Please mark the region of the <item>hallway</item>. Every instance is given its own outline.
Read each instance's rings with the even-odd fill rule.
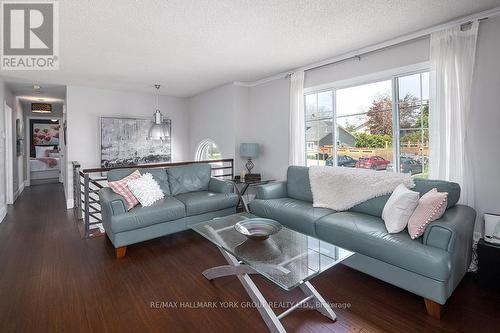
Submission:
[[[7,217],[0,225],[0,332],[7,332],[216,332],[267,332],[266,327],[254,308],[195,307],[191,308],[152,306],[152,302],[229,302],[236,304],[250,301],[236,278],[232,277],[223,278],[212,283],[202,277],[201,273],[205,268],[226,263],[215,247],[193,232],[187,231],[131,246],[124,259],[115,260],[111,243],[104,237],[81,239],[71,210],[66,210],[63,189],[59,184],[27,187],[14,206],[10,206]],[[290,332],[414,332],[431,331],[462,332],[495,332],[500,326],[500,294],[480,289],[475,280],[467,275],[449,301],[443,319],[438,321],[426,315],[422,299],[414,295],[339,264],[311,281],[326,299],[339,304],[350,304],[349,308],[335,310],[338,318],[334,324],[315,311],[300,311],[284,319],[285,328]],[[256,282],[270,301],[296,301],[300,293],[285,293],[263,279],[256,277]]]

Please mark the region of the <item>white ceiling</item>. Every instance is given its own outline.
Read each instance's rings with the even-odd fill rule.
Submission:
[[[66,98],[66,87],[62,85],[49,84],[45,84],[39,89],[34,89],[34,84],[25,82],[18,80],[12,80],[7,83],[8,87],[15,96],[19,97],[20,100],[24,102],[44,102],[58,104],[62,104]]]
[[[2,72],[3,76],[43,83],[81,85],[138,91],[153,92],[152,85],[158,82],[162,84],[162,94],[177,96],[189,96],[232,81],[252,81],[441,23],[500,5],[500,0],[301,0],[294,1],[276,0],[214,0],[210,1],[192,0],[60,0],[60,71],[38,71]]]

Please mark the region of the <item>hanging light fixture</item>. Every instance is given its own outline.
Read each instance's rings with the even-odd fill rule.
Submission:
[[[154,85],[156,92],[155,98],[156,104],[156,110],[154,116],[154,123],[150,129],[148,135],[147,140],[167,140],[170,136],[169,130],[167,125],[163,123],[162,119],[163,117],[159,109],[159,94],[160,84]]]
[[[47,103],[32,103],[31,106],[31,111],[34,113],[51,113],[52,111],[52,105]]]

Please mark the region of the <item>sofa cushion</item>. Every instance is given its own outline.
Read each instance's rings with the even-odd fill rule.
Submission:
[[[428,224],[442,217],[446,210],[448,193],[444,192],[438,192],[435,188],[425,194],[420,198],[416,209],[411,216],[408,223],[408,231],[412,240],[423,235]]]
[[[164,194],[156,180],[153,179],[153,177],[150,173],[146,173],[139,178],[128,182],[127,186],[143,207],[147,206],[151,206],[155,202],[164,198]]]
[[[436,188],[438,192],[448,192],[448,197],[447,208],[450,208],[456,205],[460,197],[461,189],[459,184],[453,182],[438,180],[416,179],[415,180],[416,187],[412,190],[419,192],[421,197],[426,193],[435,188]]]
[[[172,196],[173,195],[184,193],[202,191],[207,191],[211,175],[211,166],[207,164],[190,164],[192,165],[167,168],[168,179]]]
[[[139,170],[143,176],[146,172],[152,174],[154,180],[159,184],[161,189],[165,196],[167,196],[171,195],[170,188],[168,180],[168,175],[166,169],[167,168],[143,168]]]
[[[290,166],[287,171],[287,189],[288,197],[302,201],[313,202],[313,198],[309,178],[309,168],[300,166]]]
[[[111,189],[117,194],[123,197],[126,203],[127,209],[128,211],[139,203],[139,201],[128,187],[128,183],[133,180],[141,178],[140,172],[136,170],[130,174],[123,178],[115,181],[109,181],[108,184]]]
[[[415,187],[411,190],[418,192],[422,196],[435,187],[440,192],[448,192],[448,198],[447,209],[455,206],[459,199],[460,195],[460,186],[456,183],[446,181],[421,179],[414,179]],[[353,207],[349,211],[362,213],[371,215],[381,217],[383,208],[391,195],[385,195],[379,197],[373,198]]]
[[[386,228],[389,233],[399,233],[405,229],[412,214],[419,203],[419,193],[408,189],[404,184],[400,184],[395,189],[388,200],[383,210],[382,215]]]
[[[118,215],[111,218],[111,228],[113,233],[117,233],[141,228],[156,224],[178,219],[185,217],[185,207],[183,203],[172,197],[166,197],[158,201],[149,207],[137,206],[129,211],[128,213]]]
[[[250,211],[257,216],[273,219],[290,228],[308,235],[315,236],[315,221],[324,216],[332,213],[335,211],[324,208],[314,208],[311,202],[303,201],[291,198],[278,198],[280,199],[259,200],[261,199],[253,200],[250,204]]]
[[[422,244],[419,240],[412,240],[406,230],[396,234],[389,234],[386,229],[383,220],[377,217],[355,212],[339,212],[324,217],[316,222],[316,233],[320,239],[344,248],[407,270],[439,281],[447,281],[451,271],[451,256],[447,251]]]
[[[209,212],[211,212],[236,206],[238,202],[238,196],[233,193],[217,193],[205,191],[199,191],[197,192],[183,193],[174,197],[184,204],[186,208],[186,212],[187,216],[197,215]]]
[[[139,169],[137,168],[124,168],[122,169],[117,169],[111,170],[107,172],[107,178],[108,182],[118,181],[118,180],[122,179],[131,174],[135,171]]]
[[[110,170],[107,174],[107,181],[115,181],[123,178],[129,175],[137,169],[142,175],[146,173],[151,173],[153,177],[158,183],[164,194],[165,195],[169,195],[171,194],[169,185],[168,180],[168,176],[165,168],[143,168],[139,169],[135,168],[126,168],[122,169],[118,169]]]

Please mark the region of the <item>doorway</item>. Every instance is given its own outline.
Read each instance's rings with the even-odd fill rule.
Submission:
[[[28,117],[26,136],[27,162],[27,179],[29,185],[37,185],[55,183],[61,182],[61,168],[62,170],[60,140],[62,129],[62,119],[58,117],[53,118],[41,117]]]

